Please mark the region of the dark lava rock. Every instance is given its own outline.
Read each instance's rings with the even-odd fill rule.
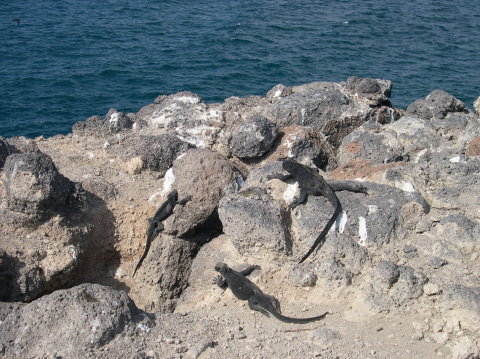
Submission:
[[[132,128],[133,122],[128,115],[122,112],[118,112],[112,108],[104,117],[106,123],[109,131],[114,133],[122,131],[124,129],[128,129]]]
[[[284,212],[272,198],[263,189],[256,187],[252,187],[236,193],[229,194],[221,199],[219,206],[218,213],[223,226],[224,233],[227,234],[234,245],[241,254],[251,254],[263,248],[274,253],[285,251],[289,239],[284,224]]]
[[[119,132],[125,129],[131,129],[133,125],[133,121],[131,120],[130,116],[122,112],[118,112],[113,108],[108,111],[106,115],[102,117],[97,115],[89,117],[84,121],[80,121],[74,124],[71,131],[75,134],[86,135],[103,135],[107,133],[114,133]]]
[[[417,100],[408,106],[406,113],[407,114],[415,115],[426,120],[437,119],[442,119],[450,112],[461,112],[465,110],[465,104],[453,96],[442,90],[434,90],[424,99]]]
[[[97,115],[95,115],[88,118],[84,121],[80,121],[75,123],[72,127],[72,133],[77,134],[83,135],[81,134],[97,135],[105,132],[104,125],[104,119]]]
[[[179,237],[190,236],[204,224],[210,224],[211,229],[219,224],[217,213],[218,202],[227,193],[237,189],[237,179],[239,175],[234,166],[230,162],[217,152],[204,148],[199,149],[189,149],[183,156],[179,156],[173,163],[172,170],[174,178],[173,188],[177,188],[179,199],[190,197],[192,198],[183,205],[177,205],[173,214],[164,221],[165,232]]]
[[[377,264],[375,271],[375,278],[379,283],[386,284],[387,288],[391,288],[393,284],[397,281],[400,275],[399,267],[395,263],[388,261],[382,261]]]
[[[340,85],[333,83],[320,82],[309,84],[299,87],[298,91],[293,93],[288,96],[279,98],[272,106],[271,111],[271,119],[279,126],[286,126],[296,124],[304,126],[310,126],[323,129],[326,122],[331,121],[336,121],[345,112],[352,109],[352,100],[343,94]]]
[[[449,307],[454,308],[462,309],[473,312],[476,316],[480,315],[480,288],[475,288],[469,287],[459,284],[452,284],[445,292],[444,299],[446,303]]]
[[[288,280],[297,286],[302,287],[311,287],[315,286],[318,278],[315,272],[314,264],[310,262],[311,263],[301,263],[294,266],[291,269],[288,273]]]
[[[270,148],[277,136],[277,129],[274,123],[262,116],[253,116],[235,126],[232,131],[232,135],[230,141],[230,147],[233,154],[241,158],[251,158],[261,156]]]
[[[8,144],[3,137],[0,137],[0,169],[3,168],[6,159],[10,154],[11,152]]]
[[[287,96],[291,94],[292,93],[292,89],[282,84],[276,84],[272,89],[267,92],[266,97],[272,99],[274,99]]]
[[[120,333],[133,318],[137,311],[135,306],[125,293],[114,289],[96,284],[83,284],[70,289],[57,291],[16,309],[6,317],[0,328],[0,337],[5,345],[5,356],[11,358],[43,357],[44,352],[55,352],[58,356],[67,358],[82,357],[89,348],[98,348],[109,342],[116,334]]]
[[[369,78],[365,78],[349,77],[346,82],[346,87],[359,96],[365,97],[371,100],[375,100],[376,105],[389,104],[388,100],[391,95],[392,83],[386,80],[380,80]]]
[[[7,159],[4,166],[5,180],[5,185],[7,197],[7,205],[10,210],[20,212],[38,217],[42,217],[51,210],[64,208],[68,202],[68,198],[74,187],[73,183],[65,177],[59,173],[52,160],[48,155],[41,153],[20,153],[10,155]]]
[[[427,264],[431,267],[435,269],[438,269],[442,267],[448,263],[445,259],[438,257],[431,257],[427,260]]]
[[[188,285],[188,280],[193,259],[198,251],[199,245],[192,241],[187,241],[163,234],[155,239],[144,261],[137,274],[137,279],[141,288],[139,292],[141,302],[148,303],[145,310],[152,311],[173,312],[178,298]],[[139,303],[135,297],[134,300]]]
[[[414,246],[410,245],[405,245],[402,249],[406,258],[411,259],[417,257],[418,255],[417,249]]]
[[[413,267],[407,266],[399,266],[399,276],[398,280],[394,285],[389,294],[397,305],[403,304],[409,300],[415,299],[419,297],[423,294],[423,285],[429,280],[423,273],[414,271]]]
[[[175,159],[181,154],[194,146],[180,139],[173,135],[165,134],[166,135],[132,137],[130,136],[125,138],[120,144],[125,150],[125,154],[121,156],[128,160],[137,157],[139,157],[141,161],[141,169],[147,169],[160,172],[160,176],[163,176],[167,170],[171,167]],[[116,145],[113,149],[114,150],[118,149]]]

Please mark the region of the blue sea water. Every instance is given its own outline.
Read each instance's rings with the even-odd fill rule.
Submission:
[[[392,101],[395,106],[402,107],[438,88],[444,89],[464,101],[470,107],[480,92],[480,1],[462,0],[441,1],[435,0],[324,0],[221,0],[188,1],[174,0],[1,0],[0,5],[0,135],[46,136],[70,132],[72,124],[94,114],[105,114],[111,106],[122,111],[135,112],[158,95],[187,90],[197,93],[207,102],[221,101],[225,97],[264,93],[276,83],[291,85],[315,81],[342,81],[352,75],[391,79],[394,84]]]

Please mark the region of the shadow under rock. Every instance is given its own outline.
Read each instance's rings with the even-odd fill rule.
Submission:
[[[19,269],[21,265],[17,258],[8,255],[4,250],[0,250],[0,301],[5,302],[11,302],[18,301],[21,296],[21,290],[19,285],[17,281],[20,275]]]
[[[217,207],[206,220],[202,223],[191,229],[184,234],[178,237],[178,238],[192,242],[196,242],[201,246],[206,243],[207,243],[214,237],[222,233],[223,231],[223,226],[220,220]]]
[[[90,231],[86,235],[86,242],[79,260],[79,264],[75,271],[74,280],[76,286],[82,283],[94,283],[109,286],[115,289],[129,293],[131,288],[114,278],[117,270],[120,265],[120,254],[116,247],[118,238],[115,228],[115,218],[112,212],[108,208],[107,203],[103,199],[89,191],[83,190],[80,200],[83,220],[87,222],[90,227]]]

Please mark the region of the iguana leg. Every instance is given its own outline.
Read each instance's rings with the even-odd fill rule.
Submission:
[[[221,289],[225,290],[228,286],[227,282],[224,277],[220,276],[218,276],[213,280],[213,284],[214,284],[218,285]]]
[[[270,317],[270,313],[259,305],[254,297],[250,297],[248,300],[248,304],[250,309],[256,311],[257,311],[268,317]]]
[[[305,202],[307,198],[307,193],[301,188],[300,187],[298,197],[291,202],[288,206],[289,210],[290,209],[296,208],[299,205],[305,203]]]
[[[176,204],[183,205],[184,205],[193,198],[191,197],[193,196],[188,196],[184,198],[183,199],[176,202]]]
[[[238,273],[243,274],[241,275],[246,276],[250,275],[253,271],[257,269],[261,269],[261,267],[257,265],[252,265],[250,266],[249,266],[243,270]]]
[[[333,190],[336,191],[347,191],[356,193],[360,193],[369,194],[368,188],[362,184],[361,183],[357,183],[350,181],[329,181],[328,183]]]
[[[289,174],[283,175],[285,174],[277,174],[273,173],[275,174],[267,175],[266,178],[267,180],[278,179],[285,182],[293,178],[293,175]]]

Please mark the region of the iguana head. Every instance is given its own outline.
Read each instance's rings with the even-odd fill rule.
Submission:
[[[221,274],[223,274],[227,273],[232,270],[231,269],[229,266],[222,262],[218,262],[215,266],[215,270]]]
[[[176,199],[178,195],[177,189],[176,191],[175,189],[171,191],[167,194],[167,199],[170,200],[176,200]]]
[[[300,164],[289,158],[283,158],[282,161],[282,168],[285,170],[290,173],[295,172],[296,169],[301,166]]]

